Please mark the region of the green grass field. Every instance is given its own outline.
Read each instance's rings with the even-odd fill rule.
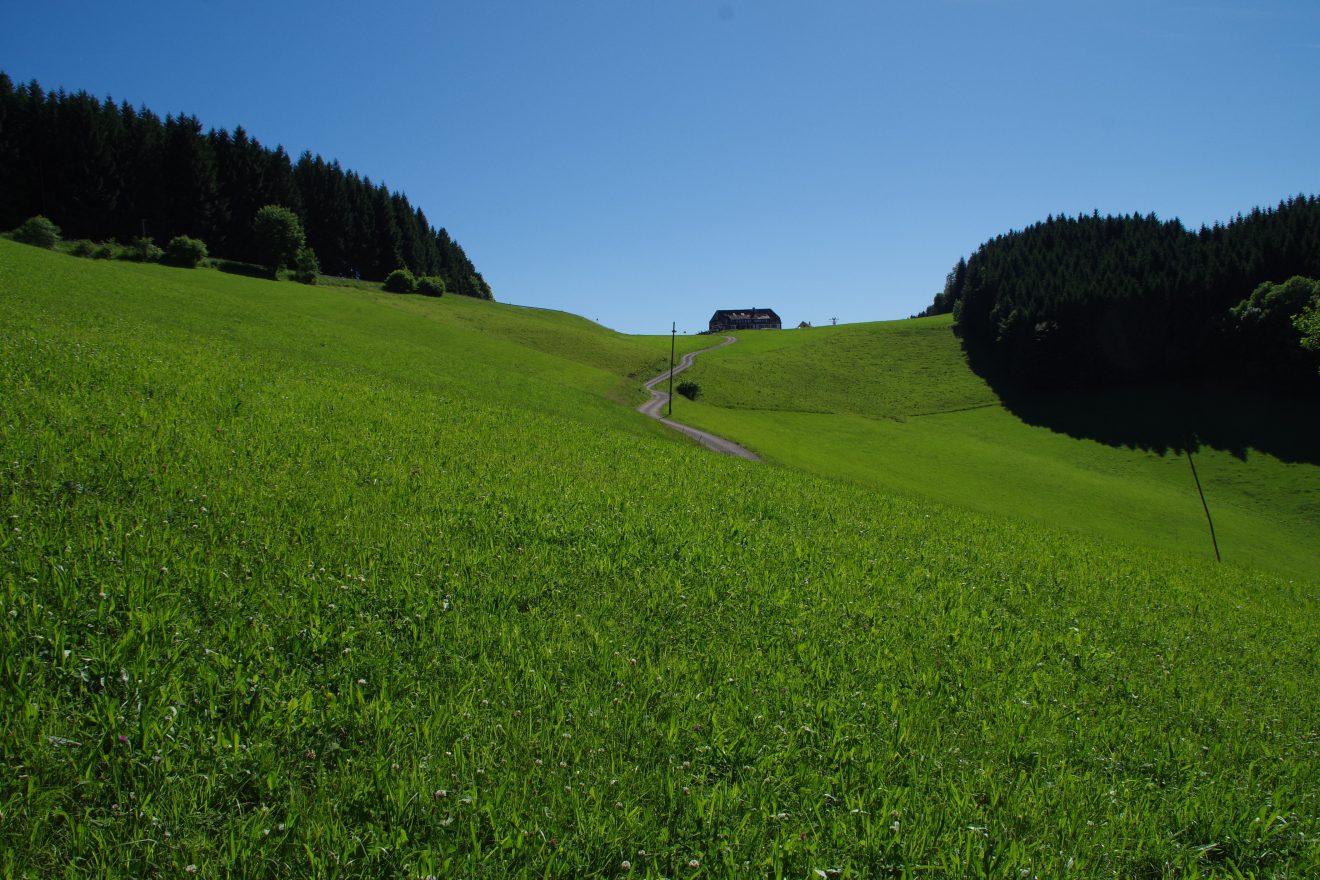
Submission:
[[[1111,445],[1027,424],[1003,408],[987,384],[968,369],[946,317],[739,336],[739,343],[701,358],[689,375],[703,388],[698,402],[676,401],[675,418],[729,437],[780,464],[885,490],[1070,529],[1102,539],[1213,559],[1213,546],[1187,457],[1179,451],[1157,452]],[[1206,446],[1193,455],[1214,518],[1219,545],[1227,564],[1269,568],[1313,582],[1320,566],[1320,467],[1250,449],[1241,459],[1231,451]],[[1096,406],[1117,423],[1125,417],[1123,403],[1097,398]],[[1298,418],[1297,432],[1314,431],[1314,418]]]
[[[874,419],[903,419],[916,415],[969,409],[998,403],[988,385],[965,367],[947,316],[931,319],[759,333],[736,333],[737,345],[700,360],[689,375],[700,383],[705,401],[725,408],[858,415]]]
[[[1122,543],[852,481],[710,455],[629,409],[638,382],[667,356],[667,340],[622,338],[570,317],[472,301],[401,298],[148,266],[99,264],[0,242],[0,743],[0,875],[7,877],[1310,877],[1320,872],[1320,616],[1313,582]]]

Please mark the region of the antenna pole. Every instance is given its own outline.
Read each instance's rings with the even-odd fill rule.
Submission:
[[[669,373],[668,415],[672,417],[673,386],[674,364],[676,337],[676,322],[671,323],[671,353]]]
[[[1210,534],[1217,562],[1222,562],[1221,556],[1218,546],[1212,519],[1199,478],[1196,471],[1189,443],[1186,449],[1185,449],[1194,480],[1202,503],[1209,527]]]

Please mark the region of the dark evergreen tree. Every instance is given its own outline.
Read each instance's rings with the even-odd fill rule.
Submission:
[[[234,223],[233,218],[253,217],[262,205],[272,203],[265,197],[263,181],[267,159],[265,150],[239,126],[231,135],[223,130],[211,132],[209,136],[217,167],[217,198],[230,221],[219,234],[213,246],[215,250],[239,261],[256,262],[258,258],[250,223]]]
[[[125,137],[119,152],[119,165],[125,177],[125,205],[114,228],[103,234],[128,240],[141,235],[164,238],[165,219],[168,209],[168,198],[161,172],[163,161],[163,125],[159,117],[146,108],[136,110],[126,102],[122,102],[120,112]]]
[[[1270,355],[1271,345],[1243,344],[1244,322],[1231,320],[1229,310],[1264,282],[1281,282],[1293,276],[1320,277],[1320,198],[1299,196],[1268,210],[1257,209],[1226,224],[1189,232],[1176,221],[1163,222],[1153,215],[1058,217],[990,240],[950,272],[945,288],[928,312],[953,311],[956,328],[979,369],[1004,374],[1031,385],[1079,384],[1088,385],[1140,380],[1203,377],[1238,380],[1251,375],[1268,375],[1281,382],[1285,374],[1302,382],[1297,369]]]
[[[371,253],[372,261],[370,271],[370,278],[386,276],[397,267],[406,265],[402,250],[402,236],[387,187],[382,182],[370,195],[370,208],[373,213],[375,240]]]
[[[46,177],[47,198],[53,212],[59,216],[70,237],[83,238],[104,227],[113,215],[119,201],[121,180],[117,167],[115,144],[117,135],[102,110],[100,102],[84,92],[71,96],[61,93],[48,102],[47,111],[54,123],[54,137],[49,140],[49,161],[59,172]]]
[[[350,277],[357,274],[357,267],[349,257],[349,239],[353,229],[353,218],[348,196],[345,176],[336,163],[326,163],[319,155],[314,157],[308,152],[302,155],[294,168],[294,182],[301,196],[309,247],[321,256],[321,265],[329,274]]]
[[[161,119],[149,110],[109,99],[101,102],[87,94],[47,93],[35,82],[18,85],[0,71],[0,228],[11,229],[38,213],[54,219],[70,238],[136,240],[144,237],[153,248],[181,235],[204,239],[216,255],[249,263],[262,259],[251,221],[262,205],[286,205],[304,225],[308,242],[328,274],[379,279],[401,266],[418,275],[438,275],[451,292],[489,298],[490,290],[460,247],[402,195],[308,152],[295,165],[281,146],[268,150],[241,128],[205,132],[198,118],[184,114]]]
[[[203,135],[201,122],[192,115],[166,118],[163,144],[161,172],[166,198],[167,212],[161,234],[168,238],[178,235],[188,235],[216,241],[218,228],[228,228],[229,220],[219,201],[215,157],[209,140]]]

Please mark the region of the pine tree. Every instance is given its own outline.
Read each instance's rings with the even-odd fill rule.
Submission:
[[[167,239],[177,235],[189,235],[216,240],[218,226],[227,225],[228,218],[221,215],[214,155],[209,142],[203,135],[201,122],[193,116],[166,117],[161,169],[168,208],[163,233],[158,237]]]
[[[71,236],[129,241],[141,238],[161,244],[180,234],[204,239],[216,255],[252,262],[262,258],[251,220],[263,205],[285,205],[299,220],[323,265],[334,274],[380,279],[401,265],[418,274],[442,276],[453,291],[488,298],[490,290],[460,248],[403,195],[307,153],[295,167],[282,147],[267,149],[242,129],[205,131],[197,117],[183,114],[161,118],[148,109],[109,99],[100,102],[86,93],[45,93],[37,82],[18,85],[0,71],[0,228],[13,228],[35,214],[53,217]]]

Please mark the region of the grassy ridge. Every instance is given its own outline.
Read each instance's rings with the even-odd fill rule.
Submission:
[[[966,409],[997,404],[997,399],[986,383],[963,366],[958,348],[949,331],[949,317],[882,324],[837,326],[775,333],[740,333],[737,348],[702,360],[691,375],[701,385],[704,398],[713,405],[735,409],[851,414],[877,419],[901,419],[912,415]]]
[[[438,391],[479,395],[504,402],[571,413],[584,406],[591,410],[590,419],[603,419],[622,427],[645,431],[652,427],[620,410],[616,402],[646,399],[635,378],[656,375],[668,365],[669,338],[623,336],[565,313],[526,309],[462,297],[435,299],[356,289],[318,288],[313,291],[214,272],[114,263],[92,272],[78,260],[56,260],[40,269],[47,297],[40,312],[22,308],[33,290],[10,269],[12,319],[18,327],[52,319],[71,322],[73,329],[95,340],[111,328],[165,334],[168,342],[206,358],[208,351],[285,365],[292,369],[339,369]],[[694,336],[677,340],[680,354],[705,344]],[[36,259],[26,249],[9,244],[14,261]],[[76,296],[84,284],[95,297]]]
[[[773,334],[742,333],[739,344],[700,358],[691,376],[703,389],[699,402],[677,401],[674,417],[734,439],[769,459],[804,470],[1001,515],[1070,528],[1102,538],[1212,558],[1214,553],[1188,462],[1183,455],[1112,446],[1025,424],[1003,408],[985,383],[969,371],[946,317]],[[1203,447],[1195,461],[1212,510],[1225,560],[1248,567],[1261,566],[1311,580],[1320,569],[1320,466],[1285,462],[1254,449],[1241,458],[1229,451]]]
[[[815,876],[815,871],[851,876],[1310,876],[1320,869],[1315,593],[1280,578],[1104,548],[1081,537],[703,453],[605,400],[617,376],[520,347],[337,293],[140,266],[127,272],[0,243],[0,611],[1,871],[6,876],[318,876]],[[530,411],[512,402],[531,385]]]
[[[579,316],[553,310],[512,307],[493,309],[461,303],[440,308],[423,298],[377,295],[375,301],[476,334],[479,339],[499,338],[532,350],[603,370],[628,380],[624,385],[640,400],[647,397],[636,390],[640,382],[651,378],[668,368],[669,337],[629,336],[602,327]],[[677,337],[675,344],[677,357],[708,344],[703,337]]]

